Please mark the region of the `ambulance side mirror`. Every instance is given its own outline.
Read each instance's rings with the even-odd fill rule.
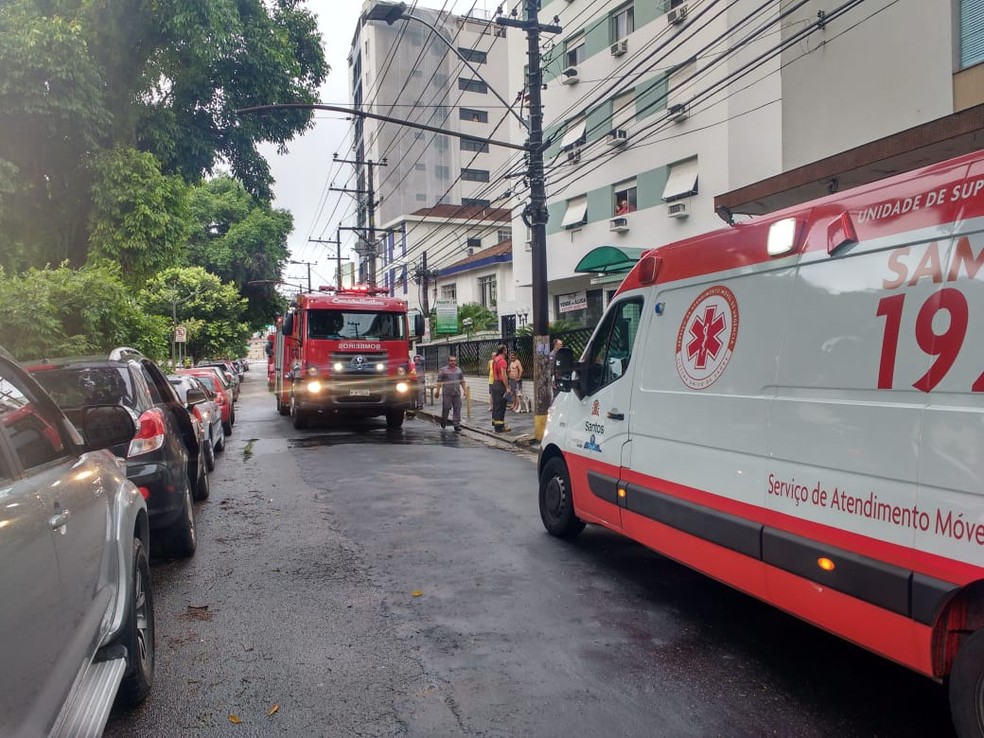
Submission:
[[[574,386],[573,374],[575,367],[575,362],[572,350],[568,348],[562,347],[555,352],[554,359],[554,365],[552,368],[554,380],[558,391],[563,392],[570,392]]]

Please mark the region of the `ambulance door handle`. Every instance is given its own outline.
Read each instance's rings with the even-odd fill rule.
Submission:
[[[620,412],[614,411],[608,411],[606,414],[608,419],[617,420],[624,420],[624,414]]]

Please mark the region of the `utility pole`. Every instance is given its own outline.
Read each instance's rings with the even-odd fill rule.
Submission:
[[[534,436],[541,440],[545,429],[547,411],[552,401],[551,379],[553,372],[549,359],[547,266],[546,259],[546,234],[547,212],[543,156],[542,63],[539,44],[541,32],[558,33],[563,29],[555,25],[540,25],[538,18],[539,0],[526,0],[526,21],[499,16],[495,21],[500,25],[526,30],[528,45],[527,89],[529,96],[529,132],[526,148],[528,156],[528,177],[530,184],[530,201],[524,209],[522,216],[524,223],[532,230],[532,301],[534,344]]]
[[[315,243],[336,245],[336,259],[337,263],[336,280],[336,286],[339,291],[342,287],[341,260],[341,253],[340,226],[336,231],[336,240],[326,239],[321,239],[309,238],[308,241]]]
[[[297,265],[306,265],[307,269],[307,279],[308,291],[309,293],[313,291],[312,287],[311,270],[311,265],[317,265],[317,262],[311,262],[294,260],[290,260],[286,263]],[[314,240],[313,238],[308,240]]]
[[[375,213],[376,201],[374,187],[374,167],[387,166],[386,158],[379,162],[375,162],[370,159],[364,160],[348,160],[340,159],[336,153],[333,161],[367,167],[367,190],[338,188],[330,187],[329,191],[336,191],[367,195],[366,205],[368,228],[367,248],[365,256],[367,271],[367,281],[373,288],[376,283],[376,262]]]

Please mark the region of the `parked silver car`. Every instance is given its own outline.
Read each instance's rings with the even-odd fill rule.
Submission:
[[[128,706],[141,702],[151,689],[155,664],[153,599],[148,558],[149,532],[147,506],[136,486],[127,479],[125,465],[105,448],[129,442],[136,430],[131,414],[122,406],[96,405],[84,408],[80,417],[81,434],[37,384],[0,348],[0,632],[0,736],[100,735],[115,699]]]

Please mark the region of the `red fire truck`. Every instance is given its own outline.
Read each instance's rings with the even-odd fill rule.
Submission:
[[[384,415],[389,429],[401,428],[406,410],[412,407],[415,386],[411,376],[410,340],[423,334],[423,315],[415,315],[413,335],[409,331],[406,301],[388,296],[385,289],[359,286],[340,290],[322,286],[319,292],[299,295],[277,331],[274,344],[274,390],[279,414],[291,416],[295,428],[305,428],[312,418],[333,416],[368,417]]]

